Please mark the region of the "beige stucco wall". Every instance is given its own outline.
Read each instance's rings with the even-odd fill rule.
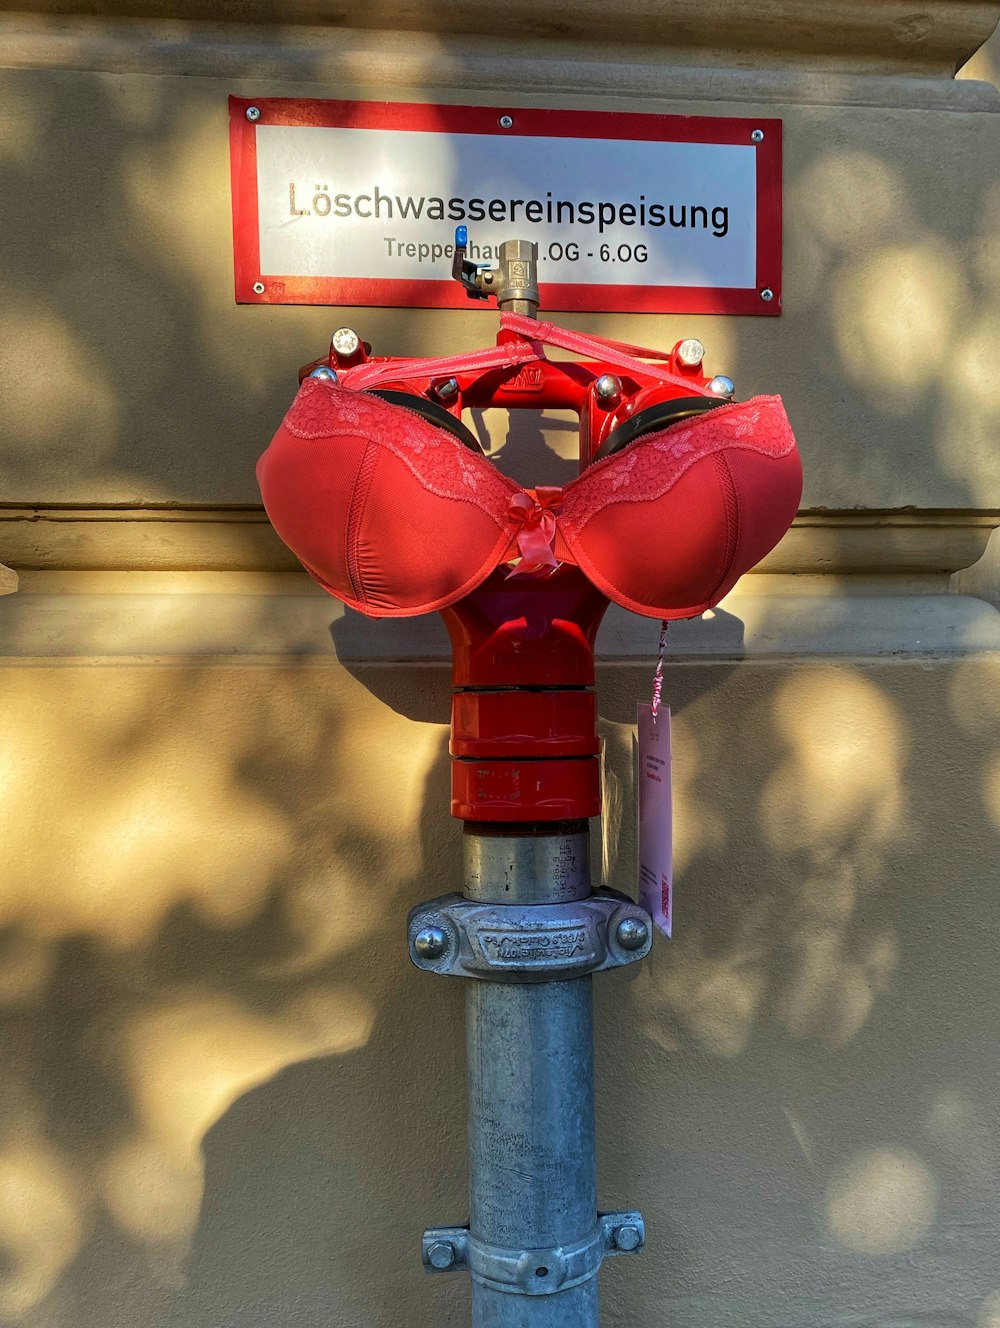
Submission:
[[[0,908],[0,1322],[32,1328],[343,1328],[466,1323],[463,1279],[422,1277],[416,1251],[423,1226],[465,1218],[461,987],[411,970],[402,941],[407,908],[458,883],[460,832],[446,814],[448,663],[437,623],[365,624],[310,586],[270,533],[257,507],[251,467],[290,397],[296,369],[346,320],[391,352],[447,351],[489,338],[489,314],[465,312],[237,308],[232,302],[226,94],[377,97],[782,116],[786,141],[784,314],[778,319],[575,316],[567,322],[651,344],[698,334],[741,391],[782,391],[808,468],[803,514],[783,546],[708,621],[674,628],[666,686],[677,717],[677,933],[642,969],[597,981],[601,1204],[641,1206],[651,1234],[643,1259],[611,1262],[603,1274],[606,1323],[684,1328],[997,1328],[1000,1318],[1000,1076],[996,864],[1000,816],[1000,615],[996,554],[980,558],[998,521],[1000,96],[989,83],[948,77],[996,23],[996,4],[634,4],[609,39],[606,16],[591,4],[513,8],[493,41],[496,8],[470,0],[450,10],[369,8],[370,31],[331,25],[310,5],[202,7],[45,5],[0,17],[0,184],[3,188],[5,337],[0,345],[0,560],[20,572],[20,591],[0,601],[3,883]],[[612,885],[632,888],[632,716],[648,688],[656,627],[615,613],[601,633],[600,699],[608,800],[594,850]],[[495,428],[501,463],[552,480],[569,471],[564,434]],[[972,70],[990,79],[995,37]]]

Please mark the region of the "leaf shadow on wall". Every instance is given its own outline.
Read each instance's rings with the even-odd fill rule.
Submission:
[[[982,855],[996,840],[996,827],[975,816],[946,885],[928,865],[927,841],[950,832],[953,808],[974,797],[982,807],[982,765],[991,745],[943,712],[940,676],[917,667],[893,673],[892,693],[852,664],[734,671],[687,706],[689,669],[668,668],[668,692],[686,719],[678,728],[678,939],[640,970],[597,980],[599,1136],[603,1206],[641,1204],[653,1235],[643,1265],[613,1261],[603,1274],[611,1303],[628,1307],[628,1317],[654,1323],[666,1296],[676,1314],[695,1316],[749,1306],[757,1319],[834,1293],[846,1280],[873,1321],[893,1318],[915,1293],[943,1314],[968,1313],[995,1288],[988,1222],[1000,1156],[993,1142],[999,1073],[986,1051],[992,1037],[991,941],[978,925]],[[409,1304],[409,1322],[464,1322],[467,1288],[463,1278],[428,1279],[418,1269],[418,1238],[423,1226],[465,1217],[462,1042],[459,985],[407,970],[397,914],[387,970],[397,985],[362,1052],[290,1068],[244,1097],[206,1135],[206,1195],[177,1322],[211,1328],[296,1316],[299,1325],[390,1321],[394,1303]],[[427,776],[419,842],[435,879],[418,872],[406,886],[412,903],[458,880],[457,827],[445,825],[447,762],[443,742]],[[946,747],[975,738],[945,793],[911,777],[939,745],[907,718],[933,712],[950,728]],[[600,681],[626,705],[645,693],[649,669],[611,664]],[[626,733],[607,723],[610,765],[626,782],[632,754]],[[628,888],[634,851],[624,830],[613,883]],[[380,1252],[378,1287],[363,1273],[374,1243]],[[955,1240],[971,1211],[981,1217],[956,1254]],[[752,1257],[765,1274],[748,1287],[740,1272]],[[720,713],[739,715],[738,727],[726,732],[714,719]]]

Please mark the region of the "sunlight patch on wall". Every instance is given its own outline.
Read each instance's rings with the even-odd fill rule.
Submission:
[[[281,888],[292,926],[310,953],[301,962],[319,962],[336,944],[334,920],[376,887],[383,892],[420,869],[420,825],[429,773],[443,754],[446,726],[411,722],[371,696],[340,670],[336,696],[325,695],[322,713],[306,686],[274,690],[266,675],[248,674],[241,690],[217,672],[140,669],[117,671],[111,687],[98,671],[16,671],[8,676],[4,701],[0,826],[9,862],[0,890],[0,927],[19,925],[41,945],[73,932],[91,934],[118,948],[149,941],[170,910],[185,902],[209,928],[245,927]],[[300,788],[299,810],[293,820],[283,806],[291,782]],[[30,986],[25,954],[15,964]],[[243,766],[250,751],[260,753],[253,768]]]
[[[912,229],[912,210],[907,183],[898,169],[873,154],[859,151],[838,151],[819,155],[807,164],[789,188],[789,198],[796,208],[801,234],[820,237],[830,251],[841,255],[849,255]]]
[[[902,829],[904,798],[902,775],[905,730],[894,704],[878,686],[853,670],[830,668],[795,674],[778,692],[774,709],[776,735],[785,742],[789,755],[766,784],[761,803],[761,824],[769,843],[779,852],[809,849],[815,861],[832,862],[835,854],[850,843],[856,856],[860,847],[890,843]]]
[[[419,864],[420,823],[425,807],[428,778],[436,762],[447,759],[448,725],[412,721],[358,689],[360,702],[355,706],[350,691],[344,696],[336,755],[338,774],[330,789],[331,813],[343,835],[360,830],[382,843],[390,860],[388,869],[393,877],[411,874]]]
[[[1000,1328],[1000,1287],[985,1298],[976,1317],[976,1328]]]
[[[261,964],[258,972],[263,979],[285,981],[309,973],[339,954],[352,950],[383,926],[381,912],[370,906],[372,883],[359,879],[358,863],[334,859],[295,874],[282,892],[282,917],[284,925],[295,942],[288,954]]]
[[[77,827],[79,837],[78,872],[89,888],[76,905],[67,905],[87,931],[100,929],[100,912],[111,905],[121,910],[131,891],[141,898],[128,904],[133,931],[121,939],[132,940],[150,927],[163,908],[163,883],[175,882],[208,923],[222,927],[238,926],[258,913],[266,897],[274,867],[286,856],[292,831],[282,817],[233,784],[217,766],[211,746],[205,744],[200,762],[191,753],[189,782],[163,749],[151,751],[116,790],[107,790],[97,805],[91,804]],[[147,892],[146,883],[162,883]]]
[[[774,704],[774,730],[787,753],[765,785],[760,802],[760,825],[765,838],[776,853],[799,859],[800,884],[785,909],[782,975],[776,995],[776,1013],[795,1036],[818,1036],[830,1045],[844,1046],[865,1024],[879,995],[886,991],[898,963],[898,944],[892,929],[869,922],[862,930],[853,925],[858,912],[880,882],[888,852],[906,832],[904,779],[905,729],[895,706],[882,690],[856,670],[832,667],[795,674],[779,687]]]
[[[849,1159],[828,1185],[825,1196],[825,1211],[829,1231],[846,1250],[865,1255],[888,1255],[911,1249],[925,1237],[933,1225],[938,1201],[937,1185],[928,1168],[916,1154],[905,1148],[883,1148],[860,1153]]]
[[[700,938],[692,932],[682,945],[676,946],[658,997],[692,1037],[713,1054],[724,1057],[736,1056],[746,1048],[767,989],[767,979],[759,948],[734,946],[721,956],[707,950]]]
[[[954,336],[956,309],[966,306],[968,295],[962,265],[945,241],[932,238],[908,245],[889,245],[869,253],[868,258],[842,272],[833,292],[834,329],[842,363],[854,380],[878,397],[880,406],[909,411],[914,408],[913,393],[942,379],[942,361],[928,352],[930,347],[948,344]]]
[[[799,1037],[818,1036],[830,1046],[844,1046],[868,1020],[878,996],[886,991],[900,959],[895,935],[883,928],[857,939],[848,928],[849,918],[825,922],[821,914],[800,916],[793,914],[793,928],[788,940],[776,1006],[778,1014],[791,1033]]]
[[[924,1121],[924,1132],[959,1175],[971,1186],[978,1188],[987,1183],[995,1188],[1000,1180],[1000,1146],[989,1114],[979,1109],[973,1096],[961,1086],[950,1085],[937,1090],[930,1103]]]
[[[168,1282],[176,1280],[198,1218],[203,1182],[202,1137],[239,1097],[289,1065],[317,1055],[343,1054],[366,1044],[374,1024],[375,1010],[349,987],[320,983],[289,1000],[277,1015],[265,1016],[207,988],[191,988],[127,1019],[108,1044],[108,1055],[123,1062],[139,1128],[105,1163],[102,1188],[106,1203],[123,1229],[161,1249],[160,1276]]]
[[[698,791],[699,780],[723,755],[718,745],[725,737],[713,724],[710,732],[698,719],[678,714],[672,718],[674,836],[673,845],[675,878],[686,870],[699,855],[706,852],[723,853],[728,839],[727,821],[717,806]]]
[[[75,931],[97,935],[114,945],[132,945],[149,935],[172,905],[186,897],[215,926],[237,925],[260,909],[277,863],[288,854],[293,827],[272,807],[233,778],[233,753],[219,727],[206,742],[198,696],[186,703],[153,672],[139,671],[112,689],[83,697],[57,673],[40,674],[43,686],[37,689],[27,671],[9,677],[4,735],[8,788],[2,814],[9,867],[0,896],[0,922],[21,923],[38,937],[53,939]]]
[[[82,1207],[73,1174],[53,1147],[40,1137],[21,1140],[17,1145],[0,1151],[0,1315],[15,1320],[24,1316],[47,1297],[80,1249],[84,1235]]]

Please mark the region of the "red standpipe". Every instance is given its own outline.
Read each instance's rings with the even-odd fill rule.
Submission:
[[[593,645],[609,600],[572,563],[564,562],[548,576],[510,576],[507,566],[498,567],[478,589],[442,612],[453,648],[452,756],[452,816],[471,822],[520,823],[580,820],[600,814],[600,770]],[[509,368],[461,371],[449,379],[407,375],[407,360],[400,358],[398,379],[384,380],[380,389],[422,398],[461,421],[463,408],[575,410],[580,420],[580,471],[590,465],[613,432],[650,408],[686,396],[684,389],[638,371],[624,372],[611,363],[545,360]],[[355,337],[348,353],[338,353],[335,338],[328,358],[302,367],[300,379],[322,364],[341,370],[368,361],[368,346]],[[699,364],[685,364],[678,354],[679,342],[664,367],[702,397],[707,380]],[[509,331],[499,331],[497,344],[515,338]],[[394,357],[375,357],[374,364],[393,365]]]

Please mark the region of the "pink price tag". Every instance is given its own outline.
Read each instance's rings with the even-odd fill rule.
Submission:
[[[655,720],[651,704],[638,704],[638,885],[639,901],[651,915],[655,924],[669,938],[672,934],[672,827],[670,707],[659,705]]]

